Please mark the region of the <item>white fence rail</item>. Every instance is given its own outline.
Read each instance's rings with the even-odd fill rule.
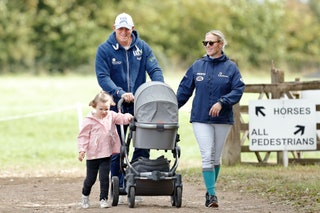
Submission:
[[[84,105],[85,104],[78,103],[77,104],[69,106],[67,106],[51,110],[39,112],[29,113],[22,115],[10,116],[4,117],[0,117],[0,122],[3,122],[8,121],[21,119],[33,117],[37,117],[41,116],[46,115],[63,112],[63,111],[76,110],[77,110],[78,120],[78,125],[79,129],[81,128],[83,116],[82,112],[82,108]]]

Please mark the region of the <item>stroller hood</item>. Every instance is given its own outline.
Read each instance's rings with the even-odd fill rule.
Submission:
[[[175,94],[171,87],[164,83],[155,81],[151,81],[143,84],[138,88],[135,94],[134,109],[134,115],[137,122],[148,123],[178,123],[178,108],[177,99]]]

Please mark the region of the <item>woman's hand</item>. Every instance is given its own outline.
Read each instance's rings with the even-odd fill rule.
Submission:
[[[215,117],[219,116],[219,114],[222,108],[221,104],[218,102],[214,104],[211,108],[209,112],[209,115],[213,117]]]

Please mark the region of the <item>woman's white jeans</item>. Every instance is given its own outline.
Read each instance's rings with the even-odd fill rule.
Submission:
[[[192,124],[195,137],[199,146],[200,151],[202,159],[202,170],[211,170],[216,165],[220,165],[222,151],[227,138],[232,126],[233,125],[227,124],[212,124],[193,122]]]

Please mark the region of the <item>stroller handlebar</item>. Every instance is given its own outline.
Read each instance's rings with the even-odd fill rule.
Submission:
[[[118,101],[117,106],[118,112],[121,112],[121,107],[124,101],[124,99],[122,98]]]

